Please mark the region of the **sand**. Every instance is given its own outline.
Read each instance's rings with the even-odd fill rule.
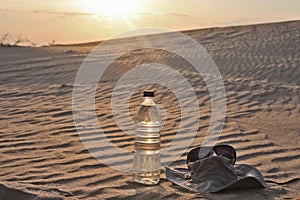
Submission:
[[[227,111],[225,125],[218,142],[230,144],[236,148],[238,156],[237,163],[249,164],[258,168],[267,180],[285,183],[281,185],[269,182],[266,189],[249,189],[230,191],[214,194],[205,193],[197,194],[181,189],[166,180],[163,174],[159,185],[148,187],[134,183],[130,174],[117,171],[96,160],[84,147],[76,130],[72,114],[72,91],[76,73],[84,59],[97,43],[76,45],[33,48],[29,47],[0,47],[0,199],[154,199],[296,199],[300,197],[300,171],[300,138],[300,108],[299,104],[300,84],[300,21],[278,23],[195,30],[183,32],[202,44],[218,66],[224,82],[227,98]],[[97,116],[106,135],[117,145],[129,151],[133,151],[133,138],[123,133],[116,124],[111,113],[110,102],[111,93],[115,83],[121,75],[137,63],[141,55],[145,62],[155,59],[175,68],[189,80],[197,95],[200,109],[200,122],[197,135],[191,147],[201,144],[208,128],[211,114],[209,94],[201,76],[195,75],[188,63],[165,52],[145,49],[125,55],[110,67],[96,93],[96,104]],[[180,116],[180,108],[174,94],[164,86],[145,86],[157,91],[156,101],[165,107],[168,118],[162,131],[162,146],[168,143],[176,133]],[[141,91],[145,88],[141,88],[131,96],[130,111],[132,115],[141,101]],[[185,167],[185,153],[171,166],[178,167]],[[93,138],[97,139],[97,130],[86,130],[78,134],[86,134]],[[121,41],[119,46],[112,47],[111,51],[126,45],[131,39],[126,39]]]

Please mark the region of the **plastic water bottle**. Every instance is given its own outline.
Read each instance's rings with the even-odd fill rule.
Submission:
[[[160,131],[162,124],[160,112],[153,99],[154,97],[154,91],[144,91],[144,100],[138,109],[135,116],[136,128],[135,143],[134,158],[134,162],[133,171],[134,181],[140,183],[147,185],[154,185],[159,183],[160,177]]]

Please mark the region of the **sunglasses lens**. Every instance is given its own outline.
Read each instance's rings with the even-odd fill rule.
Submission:
[[[213,149],[206,147],[198,147],[194,149],[193,149],[188,153],[187,158],[187,163],[194,162],[200,159],[202,159],[209,156],[211,154],[211,150]]]
[[[236,159],[236,152],[233,147],[225,145],[218,145],[220,146],[215,146],[213,149],[216,153],[218,156],[222,156],[231,160],[233,164],[235,163]]]

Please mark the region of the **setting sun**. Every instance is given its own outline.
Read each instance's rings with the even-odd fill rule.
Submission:
[[[115,18],[122,18],[126,17],[126,19],[130,15],[138,13],[141,8],[141,1],[137,0],[80,0],[80,6],[83,11],[89,12],[96,13],[102,16],[110,17]]]

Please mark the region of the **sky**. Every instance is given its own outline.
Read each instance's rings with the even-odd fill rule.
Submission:
[[[43,0],[0,0],[0,38],[5,34],[9,35],[8,40],[17,40],[15,39],[29,40],[36,44],[63,43],[75,43],[104,40],[126,31],[148,27],[155,27],[173,30],[185,30],[199,28],[213,27],[250,24],[294,20],[300,20],[300,0],[194,0],[61,0],[57,1]]]

